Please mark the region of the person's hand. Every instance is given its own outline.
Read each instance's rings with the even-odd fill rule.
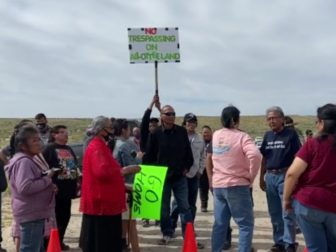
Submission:
[[[125,189],[127,193],[132,193],[133,189],[133,186],[131,184],[127,184],[126,182],[125,187]]]
[[[159,110],[157,111],[161,112],[161,106],[160,102],[159,97],[158,95],[155,95],[153,99],[154,101],[155,107]]]
[[[141,169],[142,168],[138,165],[131,165],[129,166],[124,167],[121,169],[121,173],[123,177],[124,176],[126,175],[138,173]]]
[[[259,175],[263,177],[260,178],[260,182],[259,185],[261,190],[264,191],[266,190],[266,184],[264,178],[265,177],[261,175]]]
[[[144,153],[140,151],[138,152],[137,153],[136,158],[142,160],[142,159],[144,155]]]
[[[51,169],[49,169],[45,171],[44,170],[42,174],[45,176],[46,176],[51,179],[55,174],[55,171]]]
[[[212,194],[213,192],[213,187],[212,182],[212,178],[209,178],[209,189],[211,192]]]
[[[154,103],[155,105],[158,99],[158,97],[159,96],[155,95],[154,96],[148,108],[148,109],[152,110],[152,109],[154,105]]]
[[[289,212],[292,211],[293,211],[292,202],[292,200],[290,199],[284,199],[283,202],[283,206],[284,210]]]

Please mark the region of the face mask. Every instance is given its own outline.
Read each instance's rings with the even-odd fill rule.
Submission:
[[[109,137],[108,141],[107,139],[107,144],[110,150],[113,152],[115,146],[116,140],[115,142],[115,138],[111,137]]]
[[[105,133],[106,133],[108,134],[104,136],[105,141],[108,142],[110,138],[113,139],[114,137],[114,135],[106,130],[107,129],[104,129]]]
[[[43,130],[46,126],[46,124],[45,123],[41,123],[36,125],[38,129]]]

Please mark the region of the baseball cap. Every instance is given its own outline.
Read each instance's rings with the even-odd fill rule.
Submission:
[[[184,123],[189,122],[197,122],[197,118],[195,114],[191,113],[187,113],[186,115],[185,113],[184,119]]]

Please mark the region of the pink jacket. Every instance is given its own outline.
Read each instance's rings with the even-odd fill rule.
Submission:
[[[212,143],[213,151],[212,157],[213,165],[213,179],[212,177],[213,188],[223,188],[237,186],[252,185],[255,178],[261,165],[262,157],[254,142],[249,135],[242,131],[235,129],[223,128],[214,132]]]

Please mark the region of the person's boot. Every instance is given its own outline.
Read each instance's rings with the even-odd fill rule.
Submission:
[[[202,201],[201,204],[201,212],[207,212],[208,211],[207,208],[207,202],[206,201]]]

